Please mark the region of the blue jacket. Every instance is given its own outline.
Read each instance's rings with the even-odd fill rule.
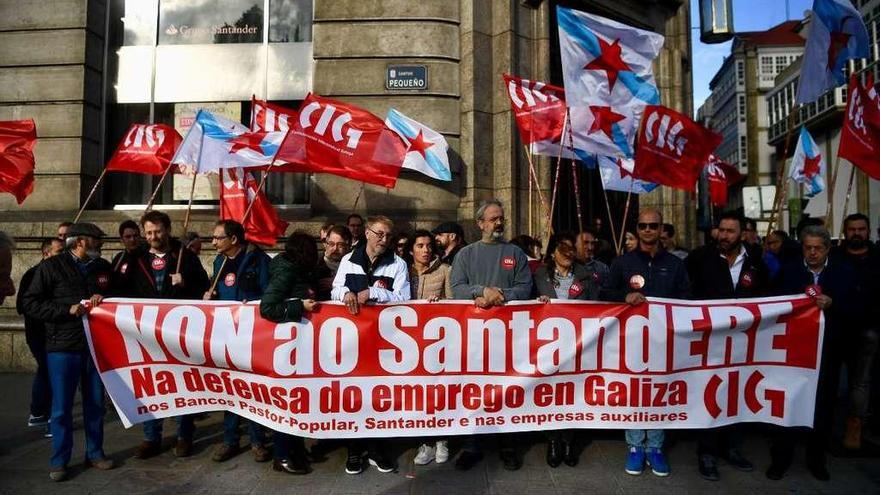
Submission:
[[[236,258],[227,261],[216,285],[216,299],[221,300],[239,301],[248,300],[248,301],[261,299],[269,281],[269,267],[270,257],[259,248],[253,245],[246,245]],[[213,271],[216,277],[226,256],[221,254],[215,258],[213,265]]]
[[[616,258],[612,263],[609,275],[603,284],[600,299],[607,301],[622,302],[629,292],[640,292],[647,297],[654,297],[684,299],[689,299],[691,294],[689,278],[684,262],[679,258],[662,249],[658,251],[653,258],[640,248]],[[643,283],[642,287],[631,286],[631,282],[636,282],[635,276],[639,276],[638,280]]]

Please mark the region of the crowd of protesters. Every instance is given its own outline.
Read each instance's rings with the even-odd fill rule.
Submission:
[[[398,231],[390,217],[350,215],[344,224],[324,224],[317,239],[298,230],[287,238],[281,252],[273,257],[246,240],[242,224],[227,220],[216,222],[210,242],[217,253],[210,276],[197,256],[202,247],[199,234],[189,233],[180,242],[171,236],[171,220],[164,212],[150,211],[139,220],[120,223],[118,233],[124,249],[109,262],[100,257],[105,233],[92,223],[60,224],[57,237],[42,243],[42,260],[22,276],[16,306],[25,319],[27,342],[37,362],[28,426],[48,426],[46,435],[52,438],[51,480],[65,480],[73,446],[73,403],[77,387],[81,388],[87,464],[101,470],[112,469],[115,463],[103,451],[104,388],[88,351],[81,316],[108,296],[174,299],[260,300],[261,317],[274,322],[298,321],[325,301],[339,301],[354,315],[366,304],[412,300],[465,299],[484,309],[514,301],[564,299],[611,301],[637,306],[651,297],[703,300],[811,293],[826,322],[813,429],[776,428],[770,442],[771,460],[765,476],[778,481],[793,463],[793,449],[798,440],[805,441],[807,469],[819,480],[830,479],[824,455],[831,444],[841,372],[846,368],[846,409],[842,447],[859,450],[867,420],[880,416],[873,393],[880,307],[875,304],[880,282],[880,251],[870,240],[869,218],[857,213],[844,220],[844,237],[836,247],[820,221],[804,222],[793,239],[785,231],[773,231],[760,243],[754,222],[736,213],[723,213],[705,244],[689,253],[677,244],[675,228],[654,208],[640,210],[634,230],[623,232],[620,256],[597,231],[557,232],[545,244],[524,234],[506,242],[504,205],[498,200],[487,200],[477,208],[474,219],[479,238],[467,243],[462,225],[446,221],[432,230]],[[346,473],[359,474],[370,465],[385,473],[395,470],[387,439],[317,441],[308,448],[303,438],[274,431],[225,411],[222,440],[211,457],[221,463],[242,453],[241,434],[245,422],[254,462],[272,462],[274,471],[306,475],[334,444],[347,448]],[[699,431],[695,466],[704,480],[720,480],[718,458],[734,470],[749,471],[755,469],[742,449],[743,425]],[[468,435],[457,438],[422,438],[413,460],[416,465],[448,462],[456,453],[455,468],[466,471],[481,462],[489,435]],[[625,472],[635,476],[648,469],[659,477],[672,472],[664,451],[666,430],[625,430]],[[557,430],[546,433],[546,462],[550,467],[577,465],[589,431]],[[521,433],[494,434],[503,468],[514,471],[521,467]],[[163,419],[143,424],[144,439],[133,455],[142,460],[162,453]],[[174,456],[190,457],[196,430],[195,417],[177,416]],[[0,295],[11,296],[11,239],[1,236],[0,269],[6,269]]]

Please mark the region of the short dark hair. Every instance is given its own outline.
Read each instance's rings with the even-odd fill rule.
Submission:
[[[595,239],[599,239],[599,236],[598,232],[595,228],[591,227],[585,227],[580,231],[579,235],[582,234],[587,233],[592,235]],[[548,248],[549,246],[549,239],[548,241]]]
[[[65,221],[58,224],[58,228],[63,227],[69,227],[73,225],[73,222],[67,221]]]
[[[152,210],[147,212],[141,217],[140,224],[143,227],[147,222],[155,224],[162,224],[167,230],[171,231],[171,222],[170,218],[166,213],[156,210]]]
[[[326,234],[328,238],[331,234],[335,234],[343,238],[342,239],[350,244],[352,240],[352,235],[350,231],[346,226],[342,225],[333,225],[327,232]]]
[[[784,241],[788,241],[790,238],[789,234],[786,231],[782,230],[775,230],[771,232],[771,235],[775,235],[779,237]]]
[[[662,226],[662,232],[666,233],[669,237],[674,237],[675,235],[675,226],[670,223],[663,223]]]
[[[51,248],[52,244],[56,243],[56,242],[64,244],[64,241],[56,237],[52,238],[48,238],[43,240],[41,244],[40,249],[41,253],[47,253],[50,248]]]
[[[438,251],[434,235],[429,231],[425,229],[418,229],[408,236],[407,244],[404,253],[408,259],[417,239],[421,237],[428,237],[432,255],[436,255]]]
[[[306,280],[318,262],[318,254],[316,242],[314,237],[300,230],[297,230],[290,234],[285,243],[283,256],[288,260],[297,265],[302,270]]]
[[[364,223],[364,219],[361,215],[354,213],[353,213],[348,216],[346,221],[346,225],[349,223],[352,218],[356,218],[360,220],[361,220],[362,223]]]
[[[558,286],[558,281],[552,275],[555,269],[555,262],[553,259],[553,253],[562,242],[566,241],[570,242],[572,246],[576,246],[576,240],[575,235],[571,232],[559,232],[550,236],[548,240],[547,249],[545,253],[543,261],[551,280],[555,286]]]
[[[215,225],[218,226],[222,226],[224,230],[224,234],[228,237],[235,237],[240,244],[246,242],[245,235],[245,230],[240,222],[228,219],[217,221]]]
[[[755,220],[751,218],[747,217],[743,217],[743,230],[750,228],[753,230],[757,230],[757,224]]]
[[[848,215],[844,220],[843,225],[846,226],[849,222],[854,221],[861,221],[859,220],[865,221],[869,229],[870,227],[870,222],[868,216],[858,212]]]
[[[745,217],[741,214],[735,211],[726,211],[719,215],[717,224],[719,227],[722,220],[733,220],[738,222],[741,230],[745,230],[746,225],[746,221]]]
[[[136,222],[130,219],[120,222],[118,229],[118,233],[121,239],[126,229],[133,229],[138,232],[140,231],[140,228]]]

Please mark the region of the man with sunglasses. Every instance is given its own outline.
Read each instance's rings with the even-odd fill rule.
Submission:
[[[638,245],[636,249],[617,258],[613,261],[610,272],[602,291],[602,299],[609,301],[624,301],[628,304],[635,306],[645,303],[647,297],[686,299],[690,298],[690,284],[684,262],[664,249],[660,241],[660,231],[663,221],[661,213],[652,207],[641,211],[638,217],[637,229]],[[662,450],[665,435],[663,430],[652,430],[632,429],[626,431],[626,439],[629,449],[625,470],[628,474],[637,475],[642,473],[647,462],[656,476],[669,476],[670,469]]]
[[[388,217],[376,216],[368,219],[364,242],[358,244],[353,251],[342,258],[334,280],[331,294],[332,300],[343,302],[351,314],[358,315],[360,306],[370,302],[388,302],[409,300],[411,296],[408,267],[405,261],[395,254],[393,249],[388,249],[392,239],[393,223]],[[348,442],[348,457],[345,468],[346,474],[358,474],[364,471],[364,450],[367,454],[367,460],[381,472],[386,473],[394,471],[395,467],[393,461],[385,454],[385,442],[378,439],[371,439],[367,441],[353,440]]]

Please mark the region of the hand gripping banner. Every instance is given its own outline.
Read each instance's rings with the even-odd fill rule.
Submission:
[[[305,321],[277,324],[260,318],[259,303],[107,299],[84,319],[93,357],[123,423],[128,427],[150,419],[225,409],[276,430],[313,438],[432,436],[573,428],[705,428],[741,422],[762,422],[788,426],[812,426],[824,321],[814,303],[803,295],[749,300],[691,301],[652,299],[639,306],[588,302],[514,303],[484,311],[464,301],[366,306],[354,317],[340,304],[324,303]]]

